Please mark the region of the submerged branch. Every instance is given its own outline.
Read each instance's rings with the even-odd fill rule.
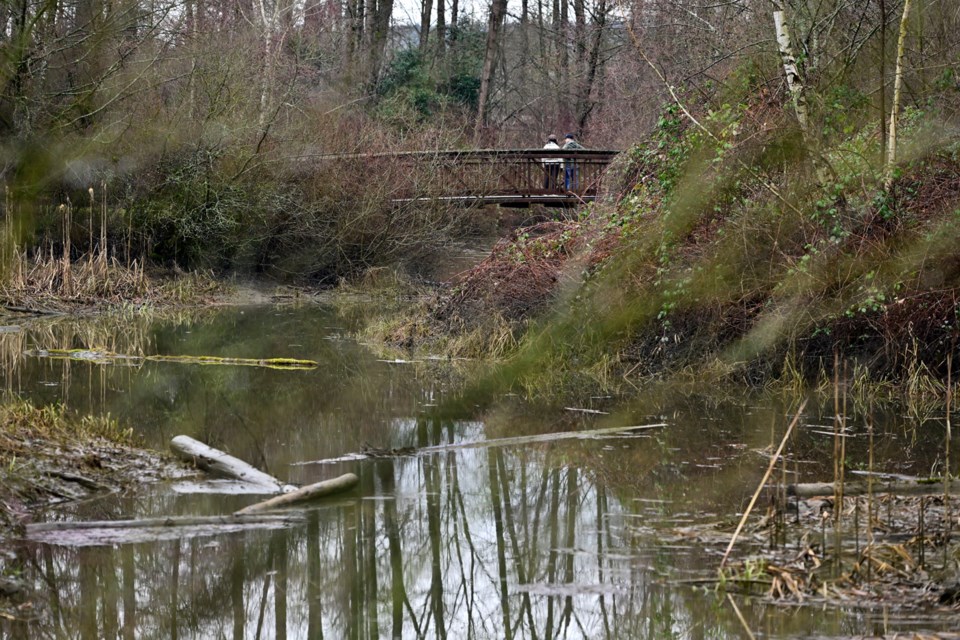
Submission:
[[[592,439],[602,436],[611,436],[664,427],[666,422],[647,425],[625,426],[579,431],[573,431],[527,436],[522,436],[421,447],[407,447],[392,449],[371,449],[334,458],[292,463],[293,466],[329,464],[347,461],[381,457],[395,457],[423,455],[461,449],[497,447],[549,442],[571,439]]]
[[[312,360],[285,358],[269,358],[265,359],[207,356],[175,355],[152,355],[142,356],[119,354],[104,350],[86,349],[39,349],[29,354],[44,358],[77,360],[99,364],[139,364],[146,361],[157,362],[171,362],[188,364],[250,366],[287,370],[297,370],[314,369],[320,365]]]

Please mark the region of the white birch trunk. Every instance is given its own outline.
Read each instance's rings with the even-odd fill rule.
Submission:
[[[261,74],[260,93],[258,111],[258,128],[261,135],[265,133],[269,124],[269,115],[274,103],[274,96],[276,69],[279,55],[285,35],[284,26],[286,20],[293,9],[292,5],[276,0],[256,0],[255,4],[256,16],[260,29],[263,64]]]
[[[818,183],[823,184],[827,183],[827,173],[824,168],[816,137],[811,130],[805,90],[793,51],[790,33],[784,11],[778,10],[773,12],[777,41],[788,86],[793,102],[796,115],[804,142],[811,156]]]
[[[775,11],[773,14],[775,25],[777,41],[789,90],[793,99],[796,115],[805,139],[809,134],[809,123],[805,92],[792,48],[790,33],[783,11]]]
[[[265,129],[273,82],[273,54],[272,49],[274,13],[267,6],[265,0],[257,0],[256,7],[260,24],[262,53],[263,57],[258,115],[258,130],[262,133]]]
[[[895,71],[893,96],[888,129],[887,163],[884,172],[884,188],[889,189],[892,185],[897,158],[896,154],[897,148],[897,124],[902,91],[903,62],[905,50],[905,43],[911,0],[905,0],[899,30]]]

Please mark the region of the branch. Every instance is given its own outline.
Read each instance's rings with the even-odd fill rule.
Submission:
[[[691,113],[680,99],[674,87],[670,85],[663,73],[654,64],[645,53],[640,44],[632,25],[628,23],[627,28],[631,41],[637,51],[654,72],[666,88],[675,103],[690,122],[716,143],[721,144],[721,140],[706,127]],[[737,164],[755,179],[787,208],[799,215],[804,214],[785,198],[780,192],[778,188],[744,161],[736,159]]]

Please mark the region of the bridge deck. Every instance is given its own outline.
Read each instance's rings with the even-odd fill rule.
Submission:
[[[534,204],[552,207],[573,207],[596,199],[606,167],[619,152],[610,150],[549,151],[541,149],[488,149],[483,150],[401,152],[327,156],[331,159],[354,159],[387,164],[398,171],[398,185],[390,199],[395,204],[418,202],[441,202],[466,206],[491,204],[507,207],[527,207]]]

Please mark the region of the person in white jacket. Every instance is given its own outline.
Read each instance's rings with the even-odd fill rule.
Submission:
[[[559,158],[542,158],[541,161],[543,165],[545,174],[544,181],[544,189],[554,191],[559,190],[559,180],[560,168],[563,161]],[[550,134],[543,149],[553,151],[560,151],[561,149],[557,141],[556,135]]]

